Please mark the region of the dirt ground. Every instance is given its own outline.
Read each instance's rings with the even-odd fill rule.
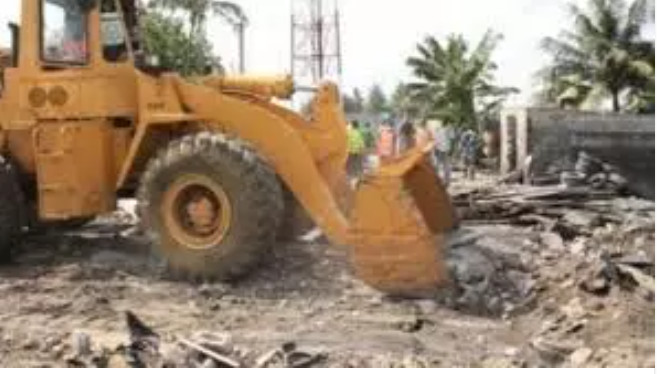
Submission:
[[[245,361],[292,341],[302,351],[323,354],[316,367],[654,367],[654,294],[639,282],[622,276],[604,276],[612,261],[601,261],[615,251],[642,257],[642,274],[653,282],[654,240],[654,207],[645,201],[639,207],[624,208],[628,218],[618,224],[598,227],[591,236],[563,241],[551,233],[534,227],[466,222],[449,240],[448,254],[455,283],[433,301],[392,300],[366,287],[351,275],[345,253],[319,239],[310,243],[300,242],[280,245],[260,270],[238,284],[190,284],[171,281],[148,253],[148,244],[125,223],[122,214],[98,221],[77,232],[43,234],[25,239],[13,264],[0,268],[0,367],[65,367],[80,334],[91,337],[94,347],[113,348],[127,341],[124,311],[131,311],[170,344],[178,337],[191,337],[204,331],[225,337]],[[469,186],[459,184],[454,188],[462,190]]]

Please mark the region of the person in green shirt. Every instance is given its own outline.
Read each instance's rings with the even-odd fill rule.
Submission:
[[[370,123],[366,122],[366,123],[358,126],[360,132],[363,139],[366,150],[366,154],[370,152],[374,149],[376,141],[376,136],[375,131],[373,127]]]
[[[356,121],[349,124],[348,131],[348,142],[349,156],[347,165],[348,175],[352,178],[358,177],[362,172],[366,146],[359,124]]]

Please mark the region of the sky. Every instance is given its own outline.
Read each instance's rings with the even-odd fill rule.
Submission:
[[[441,39],[452,33],[461,33],[474,45],[488,29],[502,33],[504,37],[493,57],[499,68],[496,79],[500,85],[518,87],[522,92],[509,100],[509,105],[528,105],[536,88],[534,73],[546,63],[546,57],[538,47],[542,37],[557,35],[558,31],[571,25],[565,9],[568,0],[336,0],[340,9],[343,61],[342,89],[350,91],[356,86],[365,92],[376,82],[390,94],[398,83],[411,80],[410,70],[405,65],[406,58],[415,53],[415,46],[428,34]],[[243,7],[250,20],[246,35],[246,66],[249,73],[260,75],[290,73],[290,26],[291,0],[233,0]],[[220,55],[230,71],[237,71],[237,39],[231,27],[214,17],[209,23],[208,32],[216,53]],[[0,26],[18,19],[20,0],[3,0],[3,10],[0,16]],[[0,28],[0,45],[9,45],[9,32]],[[645,32],[653,39],[655,27]],[[574,0],[581,5],[587,0]]]

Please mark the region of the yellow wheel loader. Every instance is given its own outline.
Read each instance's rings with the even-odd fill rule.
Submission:
[[[133,0],[23,0],[21,24],[12,26],[11,62],[3,71],[0,98],[0,254],[6,259],[34,216],[41,223],[77,223],[114,210],[118,198],[137,197],[139,214],[156,252],[168,263],[173,273],[189,278],[229,280],[243,276],[272,250],[281,231],[301,210],[336,244],[348,250],[356,274],[374,288],[394,295],[421,296],[433,292],[446,281],[446,273],[442,258],[442,236],[455,225],[450,199],[428,161],[429,145],[423,144],[365,176],[354,190],[346,181],[347,128],[337,87],[329,82],[318,87],[310,120],[274,103],[274,99],[290,99],[296,90],[291,77],[208,76],[190,80],[140,63],[133,35],[137,25]]]

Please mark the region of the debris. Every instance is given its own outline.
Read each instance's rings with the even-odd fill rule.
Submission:
[[[516,361],[512,358],[508,357],[489,357],[484,360],[479,366],[483,368],[498,369],[518,368],[522,366]]]
[[[162,278],[161,268],[140,265],[141,257],[132,257],[134,239],[121,239],[118,245],[112,237],[93,238],[97,223],[85,227],[85,240],[75,236],[67,238],[73,254],[63,261],[50,261],[54,256],[44,254],[60,242],[50,236],[43,247],[29,252],[37,254],[21,256],[19,267],[3,270],[11,275],[1,278],[0,294],[10,301],[0,308],[1,366],[37,364],[74,367],[230,367],[226,362],[239,363],[241,367],[434,366],[470,365],[487,367],[621,366],[652,366],[653,352],[653,301],[646,298],[654,276],[653,204],[626,198],[554,193],[555,186],[540,191],[503,185],[495,191],[482,188],[473,197],[472,204],[460,206],[468,214],[467,223],[449,237],[446,257],[453,285],[426,302],[385,298],[356,281],[341,265],[347,259],[336,249],[317,242],[283,246],[272,254],[274,264],[253,280],[230,285],[219,283],[191,285]],[[143,316],[135,313],[117,333],[114,308],[132,308],[133,311],[163,306]],[[57,335],[78,329],[109,329],[83,336],[88,348],[75,355],[74,332],[69,337]],[[17,324],[56,318],[56,322],[28,334]],[[222,357],[222,362],[176,340],[179,337]],[[489,344],[499,340],[516,347],[520,337],[528,337],[529,345],[512,348]],[[438,333],[444,342],[439,349],[427,339]],[[314,349],[306,349],[301,343],[280,345],[283,338],[303,342]],[[299,325],[300,311],[309,313],[307,324]],[[73,296],[67,306],[59,301],[69,291]],[[223,313],[212,313],[211,306],[217,304]],[[314,352],[316,345],[332,355]],[[547,254],[553,259],[549,264],[540,257]],[[58,343],[49,351],[50,339]],[[37,347],[24,352],[21,346]]]
[[[215,361],[216,367],[227,368],[238,368],[242,367],[241,363],[231,358],[213,351],[193,342],[183,338],[178,338],[177,341],[186,347],[196,351],[202,354]]]
[[[583,343],[577,340],[563,339],[557,340],[544,337],[537,337],[531,341],[530,345],[541,355],[544,360],[553,363],[565,361],[565,356],[569,355],[581,347],[582,347]]]
[[[230,334],[220,334],[208,332],[204,332],[195,335],[194,340],[200,345],[204,347],[220,353],[230,353],[232,349],[232,341]]]
[[[595,227],[601,223],[601,218],[599,214],[591,212],[584,211],[568,210],[562,218],[567,224],[580,230],[586,231],[591,229]]]
[[[584,365],[589,361],[593,354],[593,350],[587,347],[583,347],[578,349],[571,354],[569,358],[569,362],[572,367],[580,367]]]
[[[581,289],[585,291],[593,294],[602,296],[607,294],[610,289],[610,285],[607,279],[600,276],[593,279],[586,279],[582,281],[580,285]]]
[[[588,245],[588,239],[584,237],[578,237],[571,242],[569,246],[569,252],[574,255],[583,255],[586,253]]]
[[[126,347],[118,347],[125,357],[127,365],[136,368],[156,367],[162,365],[158,362],[161,360],[160,349],[160,338],[158,334],[154,332],[151,328],[147,326],[132,312],[126,310],[125,314],[127,326],[129,333],[129,345]]]
[[[556,252],[560,252],[564,251],[565,247],[564,241],[560,235],[550,232],[540,233],[540,238],[542,243],[551,251]]]
[[[91,343],[91,339],[89,335],[83,332],[79,331],[75,331],[72,335],[71,340],[71,344],[73,351],[73,357],[83,357],[91,355],[92,351]]]
[[[639,286],[643,289],[652,293],[655,294],[655,279],[652,277],[645,274],[641,271],[633,267],[621,264],[618,264],[617,267],[622,275],[626,275],[632,278],[636,283]]]
[[[560,311],[569,319],[580,319],[584,317],[587,313],[581,302],[581,298],[576,297],[571,299],[568,303],[560,308]]]
[[[269,351],[260,356],[256,359],[256,368],[264,368],[266,367],[280,355],[282,354],[282,351],[278,348]],[[281,356],[280,359],[284,359]]]
[[[614,260],[615,263],[618,264],[630,266],[638,268],[649,268],[655,266],[654,262],[650,259],[648,257],[645,252],[638,252],[636,253],[630,254]]]
[[[299,351],[296,344],[293,342],[288,342],[283,344],[280,348],[274,349],[267,352],[256,359],[256,368],[282,367],[289,368],[307,368],[312,366],[325,359],[327,357],[323,354],[315,354]]]

